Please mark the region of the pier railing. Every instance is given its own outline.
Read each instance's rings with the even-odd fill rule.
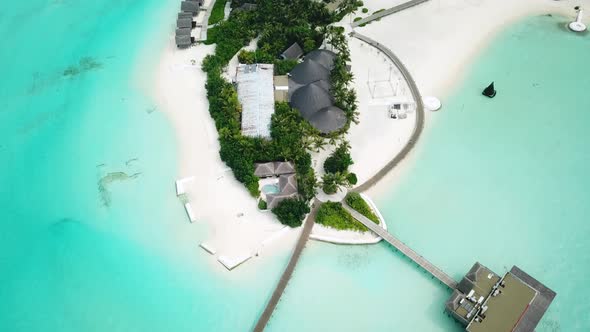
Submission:
[[[457,286],[457,282],[433,264],[417,253],[412,249],[378,225],[347,205],[343,203],[344,209],[348,211],[353,217],[382,238],[429,273],[441,282],[450,288],[454,290]]]

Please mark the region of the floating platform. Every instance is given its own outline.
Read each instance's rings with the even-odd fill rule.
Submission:
[[[253,257],[253,255],[249,253],[248,254],[244,254],[233,258],[225,256],[224,255],[219,257],[218,260],[221,264],[229,270],[231,271],[232,270],[236,267],[240,265]]]
[[[191,223],[196,221],[196,218],[193,211],[191,206],[190,203],[186,203],[184,206],[187,214]]]
[[[204,250],[212,255],[214,255],[216,254],[216,250],[208,244],[204,242],[199,245],[199,246],[204,249]]]
[[[185,188],[185,184],[194,180],[194,176],[192,176],[190,177],[184,178],[176,181],[175,184],[176,188],[176,192],[177,196],[179,196],[186,193]]]

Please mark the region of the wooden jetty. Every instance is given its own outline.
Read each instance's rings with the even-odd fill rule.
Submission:
[[[266,326],[282,295],[294,271],[303,250],[308,240],[314,225],[317,212],[321,203],[316,199],[313,204],[313,207],[306,220],[301,234],[297,242],[289,262],[280,279],[271,297],[258,321],[254,328],[253,332],[262,332]]]
[[[429,0],[412,0],[407,2],[406,2],[390,8],[373,14],[363,19],[356,21],[351,24],[353,28],[361,25],[369,23],[372,21],[377,20],[381,18],[401,11],[415,6],[427,1]]]
[[[343,207],[357,220],[381,237],[390,244],[440,281],[451,289],[455,289],[457,286],[457,282],[441,270],[398,239],[378,225],[347,205],[343,203]]]

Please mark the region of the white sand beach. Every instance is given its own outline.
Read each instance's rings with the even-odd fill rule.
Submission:
[[[225,164],[220,160],[216,129],[209,114],[205,88],[205,73],[199,68],[203,58],[212,51],[214,46],[198,45],[186,50],[178,50],[174,44],[174,29],[170,26],[170,41],[162,54],[153,89],[159,106],[168,116],[177,133],[179,156],[179,178],[191,176],[196,178],[188,187],[190,203],[198,219],[197,223],[206,223],[209,230],[208,244],[217,250],[218,255],[237,256],[258,250],[262,242],[283,228],[270,212],[260,212],[256,206],[256,201],[234,177]],[[434,0],[382,19],[356,30],[390,47],[401,59],[414,77],[423,96],[434,95],[443,101],[443,109],[437,113],[427,113],[426,131],[432,119],[444,115],[444,100],[458,83],[470,62],[502,27],[524,16],[549,13],[573,17],[573,3],[565,1],[539,0],[501,1],[487,0]],[[351,169],[358,175],[360,184],[377,171],[398,152],[406,142],[414,126],[415,113],[410,113],[406,119],[396,120],[387,117],[387,104],[392,95],[411,96],[404,81],[399,81],[397,69],[393,68],[390,75],[390,62],[375,49],[355,39],[350,39],[352,66],[359,103],[360,124],[352,126],[348,136],[355,162]],[[262,255],[280,250],[291,250],[299,231],[291,230],[279,240],[266,247]],[[392,185],[392,181],[406,170],[413,161],[411,153],[409,159],[403,163],[369,193],[373,196]],[[364,0],[371,10],[390,7],[400,1]],[[590,7],[590,0],[575,3]],[[175,195],[172,182],[170,195]],[[349,16],[343,22],[351,21]]]
[[[200,45],[180,51],[174,44],[173,28],[171,29],[169,42],[161,57],[157,72],[154,89],[154,93],[159,106],[168,116],[177,134],[179,154],[179,178],[194,176],[194,180],[186,185],[189,201],[196,215],[197,223],[206,223],[208,230],[207,244],[216,249],[218,256],[236,257],[260,251],[261,256],[271,254],[273,250],[290,250],[300,229],[291,230],[262,248],[261,244],[283,228],[270,212],[260,212],[257,207],[257,201],[251,197],[243,185],[236,180],[229,169],[220,159],[216,128],[209,114],[205,88],[206,76],[199,66],[206,55],[213,52],[214,46]],[[170,183],[170,195],[175,195],[174,183]],[[202,250],[195,239],[195,250]],[[177,222],[189,222],[188,218]],[[179,202],[179,210],[183,207]]]
[[[465,71],[476,57],[502,28],[527,16],[549,14],[567,17],[563,26],[575,18],[574,6],[580,5],[584,8],[590,8],[590,0],[582,0],[578,2],[545,0],[496,1],[492,0],[432,0],[373,22],[363,27],[358,27],[354,30],[367,36],[388,47],[400,58],[415,80],[422,96],[435,96],[442,100],[443,108],[437,112],[426,112],[425,131],[436,118],[444,115],[445,100],[456,88],[463,79]],[[359,176],[359,183],[371,175],[398,152],[408,139],[410,131],[409,124],[411,119],[401,120],[402,124],[392,125],[392,121],[379,115],[375,119],[367,105],[376,104],[367,99],[366,87],[367,67],[371,68],[371,72],[383,72],[388,69],[382,62],[374,61],[374,49],[369,52],[362,51],[358,44],[359,40],[351,40],[352,65],[355,76],[355,87],[358,94],[361,123],[351,129],[349,137],[355,162],[352,168]],[[419,143],[415,150],[382,181],[369,191],[370,195],[374,196],[390,188],[411,163],[416,151],[420,149]],[[406,1],[396,0],[386,1],[376,0],[364,0],[365,7],[369,8],[369,13],[363,14],[359,11],[342,20],[348,24],[355,17],[365,17],[376,10],[391,7]],[[382,105],[380,112],[385,112]]]

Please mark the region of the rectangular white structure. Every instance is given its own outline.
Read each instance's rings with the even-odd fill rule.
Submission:
[[[186,203],[184,206],[187,214],[191,223],[196,221],[196,218],[192,209],[192,208],[189,203]]]
[[[199,246],[209,253],[213,255],[217,254],[216,253],[216,250],[208,244],[204,243],[199,244],[201,245]]]
[[[233,269],[239,265],[250,259],[254,255],[250,254],[244,254],[239,256],[231,258],[226,256],[222,256],[218,257],[218,261],[227,269],[231,271]]]
[[[270,127],[272,114],[274,113],[274,95],[273,78],[274,66],[271,64],[239,64],[237,68],[236,79],[237,85],[238,99],[242,106],[242,122],[241,127],[243,136],[255,137],[270,138]]]

